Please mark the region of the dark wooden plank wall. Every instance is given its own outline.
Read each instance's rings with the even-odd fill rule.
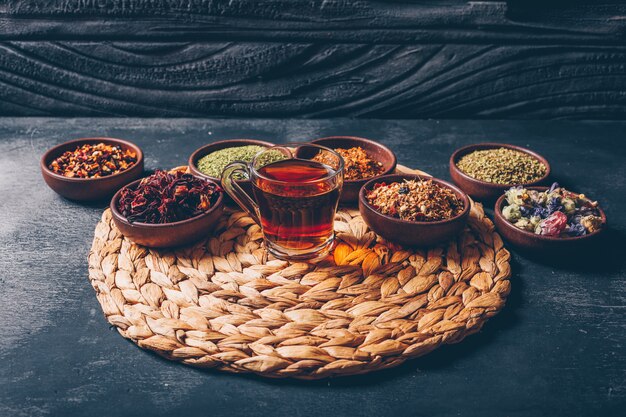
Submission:
[[[396,118],[573,118],[620,119],[626,115],[626,5],[615,1],[461,1],[253,0],[11,0],[0,4],[0,116],[111,116],[333,117],[338,116]]]

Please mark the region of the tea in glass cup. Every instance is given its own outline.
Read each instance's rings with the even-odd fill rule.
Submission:
[[[335,152],[320,145],[304,144],[291,146],[275,146],[262,151],[248,164],[241,162],[234,162],[227,166],[222,175],[222,183],[225,190],[262,228],[266,246],[269,252],[280,259],[299,260],[323,257],[330,251],[334,238],[334,219],[343,182],[343,159]],[[253,185],[253,198],[244,192],[232,177],[234,173],[243,171]],[[283,155],[282,159],[276,157],[276,151]],[[326,163],[311,160],[316,157]]]

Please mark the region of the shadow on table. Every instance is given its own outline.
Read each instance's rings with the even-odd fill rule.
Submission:
[[[57,195],[58,198],[67,203],[73,205],[91,208],[99,208],[104,210],[109,207],[112,198],[114,194],[110,195],[98,200],[85,201],[75,200],[64,197],[60,195]],[[145,169],[143,173],[141,178],[143,178],[153,174],[156,171],[152,170]]]
[[[531,261],[558,269],[583,273],[588,272],[598,274],[615,272],[626,269],[626,257],[623,250],[626,234],[621,231],[609,228],[604,232],[604,236],[596,242],[590,247],[586,247],[579,251],[558,254],[525,252],[517,249],[512,249],[519,255]]]

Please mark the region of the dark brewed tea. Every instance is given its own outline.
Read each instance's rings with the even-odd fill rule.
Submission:
[[[253,183],[254,194],[258,205],[263,229],[268,244],[274,244],[295,254],[328,244],[334,236],[333,227],[334,217],[340,196],[341,179],[335,178],[333,169],[320,163],[302,159],[289,159],[269,164],[258,170],[259,174]]]

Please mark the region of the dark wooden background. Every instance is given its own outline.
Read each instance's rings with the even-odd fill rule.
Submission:
[[[556,118],[619,119],[626,115],[626,6],[623,1],[537,0],[484,1],[230,0],[11,0],[0,2],[0,116],[78,116],[329,117],[428,118]]]

